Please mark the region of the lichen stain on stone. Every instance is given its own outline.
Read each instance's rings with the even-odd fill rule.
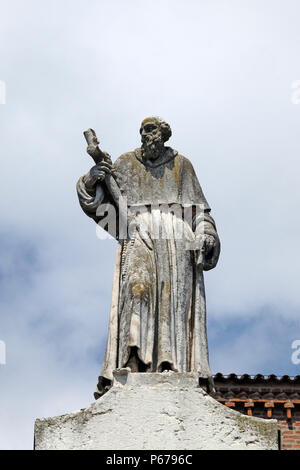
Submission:
[[[267,421],[262,419],[260,422],[259,417],[255,422],[252,418],[251,423],[251,425],[256,427],[258,432],[263,438],[268,439],[272,439],[273,429],[270,428],[270,422]],[[241,431],[245,431],[249,426],[250,422],[249,421],[249,417],[241,414],[237,416],[236,417],[236,421],[238,426]]]
[[[143,284],[135,284],[134,286],[133,284],[131,291],[133,296],[142,297],[146,294],[147,290],[147,286]]]
[[[174,166],[173,170],[174,174],[174,179],[176,183],[179,183],[180,170],[180,166],[178,160],[179,159],[174,159]]]

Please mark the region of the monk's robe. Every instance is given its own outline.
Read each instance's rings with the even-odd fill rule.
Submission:
[[[118,230],[115,235],[118,241],[107,347],[95,398],[100,396],[111,386],[113,369],[126,367],[132,348],[136,351],[140,362],[148,372],[160,372],[168,363],[168,368],[176,372],[198,372],[200,376],[210,377],[206,325],[206,309],[203,270],[212,269],[217,263],[220,250],[220,244],[214,221],[210,214],[210,210],[190,161],[168,147],[163,157],[149,163],[143,161],[141,149],[124,154],[114,163],[112,173],[131,212],[129,236],[121,239]],[[99,209],[99,204],[113,204],[118,217],[118,204],[112,198],[104,182],[92,190],[85,186],[89,175],[83,175],[76,186],[80,203],[85,213],[99,223],[103,220],[103,214]],[[203,234],[213,235],[216,246],[208,253],[201,252]]]

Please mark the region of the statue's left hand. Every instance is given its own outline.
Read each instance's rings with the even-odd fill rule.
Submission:
[[[210,256],[208,255],[212,252],[216,245],[216,241],[214,236],[206,234],[203,238],[203,250],[206,256]]]
[[[201,249],[196,251],[195,256],[196,254],[196,264],[202,269],[206,269],[204,270],[210,269],[210,265],[215,253],[218,243],[214,236],[209,234],[205,234],[201,236]]]

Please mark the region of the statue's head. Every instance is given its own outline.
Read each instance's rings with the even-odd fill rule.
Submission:
[[[142,121],[140,131],[142,144],[142,148],[147,155],[149,159],[154,159],[158,157],[163,147],[165,142],[171,137],[172,133],[170,126],[166,121],[159,117],[147,117]]]

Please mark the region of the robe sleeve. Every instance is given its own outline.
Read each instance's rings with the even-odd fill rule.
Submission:
[[[202,260],[203,270],[207,271],[214,268],[218,261],[220,253],[220,242],[217,231],[215,222],[210,213],[211,209],[204,195],[195,172],[193,166],[189,160],[185,158],[183,165],[183,202],[191,201],[191,203],[196,202],[196,207],[195,214],[193,218],[193,229],[195,234],[196,246],[201,247],[204,239],[206,235],[210,235],[214,237],[215,245],[211,251],[202,253]],[[196,259],[199,259],[201,249],[195,252]]]
[[[78,180],[76,188],[80,205],[85,214],[90,217],[113,237],[118,239],[118,210],[104,182],[98,183],[92,187],[88,184],[89,180],[89,172]],[[100,205],[101,207],[101,211],[99,211]]]
[[[214,220],[210,214],[210,209],[209,211],[205,211],[196,216],[194,221],[195,227],[195,232],[196,240],[202,241],[205,236],[209,235],[213,237],[215,243],[213,249],[208,252],[203,252],[203,270],[207,271],[214,268],[218,261],[220,253],[220,241]]]
[[[87,184],[88,177],[88,173],[79,178],[76,188],[79,201],[80,205],[82,209],[88,216],[92,218],[96,221],[96,212],[99,204],[103,202],[105,194],[104,189],[102,184],[99,184],[93,188],[88,188]]]
[[[182,203],[186,205],[190,204],[194,204],[201,205],[204,211],[210,211],[210,207],[205,197],[192,164],[186,157],[182,157],[183,160],[181,172],[181,179],[180,190]]]

